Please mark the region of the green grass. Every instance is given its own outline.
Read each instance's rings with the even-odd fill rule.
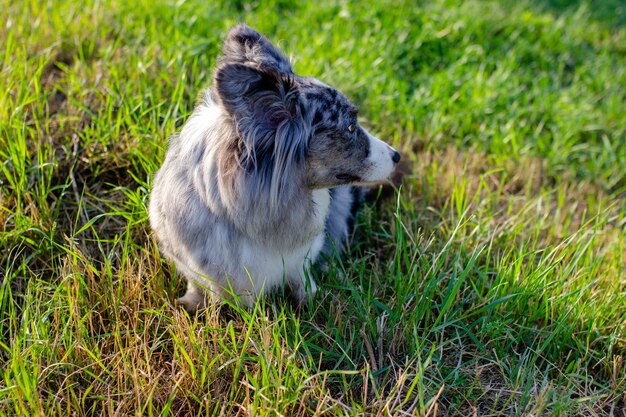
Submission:
[[[519,1],[339,2],[219,2],[24,1],[0,0],[3,17],[0,32],[0,336],[0,416],[167,415],[624,416],[626,403],[626,8],[621,1]],[[279,296],[262,300],[253,311],[213,305],[202,316],[190,317],[172,305],[185,286],[159,254],[148,227],[146,208],[153,175],[163,158],[167,138],[187,119],[199,91],[210,84],[212,67],[226,30],[240,20],[257,28],[293,56],[298,73],[316,76],[345,91],[362,108],[363,123],[402,150],[411,170],[394,198],[363,210],[351,253],[318,278],[322,290],[303,312],[296,312]]]

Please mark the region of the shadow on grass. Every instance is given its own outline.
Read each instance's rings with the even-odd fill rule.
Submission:
[[[533,0],[533,2],[539,10],[551,13],[557,15],[564,13],[576,12],[582,8],[586,9],[592,19],[611,28],[622,28],[626,26],[626,3],[622,0]]]

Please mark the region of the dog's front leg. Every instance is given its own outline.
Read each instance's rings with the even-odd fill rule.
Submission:
[[[298,305],[304,305],[308,299],[313,297],[317,291],[317,286],[310,272],[310,267],[306,264],[298,274],[290,279],[289,285],[291,289],[292,295]]]
[[[207,295],[204,290],[199,287],[193,280],[189,280],[187,286],[187,290],[184,296],[177,299],[176,304],[181,306],[190,314],[194,314],[196,311],[204,309],[206,305],[206,299]]]

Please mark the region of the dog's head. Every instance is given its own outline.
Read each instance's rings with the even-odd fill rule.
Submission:
[[[259,187],[268,187],[272,201],[278,201],[280,194],[295,182],[313,189],[327,188],[344,184],[366,184],[379,182],[389,177],[400,158],[398,152],[366,131],[357,121],[357,108],[340,92],[314,78],[295,75],[288,59],[265,38],[249,27],[241,24],[230,31],[224,43],[223,55],[216,69],[214,79],[214,91],[219,103],[232,120],[241,144],[237,148],[241,153],[239,159],[242,166],[253,177],[258,179]]]

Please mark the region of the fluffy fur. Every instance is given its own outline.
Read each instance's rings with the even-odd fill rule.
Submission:
[[[215,69],[213,87],[203,93],[195,110],[179,134],[172,137],[162,166],[155,175],[149,210],[150,222],[164,256],[175,263],[177,271],[188,280],[188,291],[178,302],[191,311],[203,306],[207,295],[224,297],[233,294],[247,305],[252,305],[260,294],[286,283],[298,301],[315,292],[316,286],[307,271],[322,251],[329,254],[341,252],[346,244],[360,191],[359,186],[383,181],[390,175],[400,157],[397,152],[357,124],[357,108],[340,92],[314,78],[295,75],[289,60],[266,39],[249,27],[240,25],[230,30],[223,47],[223,54]]]

